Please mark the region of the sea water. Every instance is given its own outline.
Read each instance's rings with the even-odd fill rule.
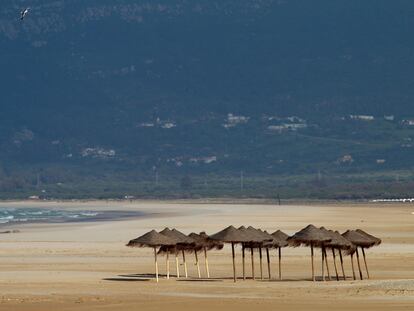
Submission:
[[[143,213],[136,211],[132,212],[124,211],[103,211],[81,210],[48,209],[46,208],[16,208],[0,207],[0,225],[5,224],[11,224],[33,222],[72,222],[95,221],[112,220],[110,219],[133,217],[142,216]]]

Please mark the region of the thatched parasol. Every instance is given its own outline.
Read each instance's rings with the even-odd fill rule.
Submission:
[[[353,258],[353,252],[356,252],[357,257],[357,261],[360,275],[360,279],[362,280],[362,272],[360,266],[359,258],[358,247],[360,247],[362,251],[367,274],[369,279],[369,273],[364,249],[372,247],[381,243],[381,239],[371,235],[360,229],[355,230],[349,230],[342,234],[345,238],[355,245],[355,249],[351,253],[351,261]],[[355,280],[355,275],[354,278]]]
[[[280,230],[278,230],[271,234],[272,238],[273,236],[273,241],[272,241],[275,247],[280,247],[282,248],[288,246],[289,244],[288,240],[289,236],[285,233]]]
[[[252,241],[248,244],[251,250],[251,254],[252,274],[252,278],[255,279],[254,266],[254,248],[258,248],[259,252],[259,256],[260,270],[261,279],[263,279],[263,271],[262,252],[262,248],[263,244],[266,239],[271,240],[267,237],[264,237],[262,232],[261,232],[257,229],[251,226],[249,226],[245,231]]]
[[[348,230],[341,235],[356,246],[360,247],[364,247],[368,248],[374,246],[376,242],[360,233],[354,230]]]
[[[244,233],[239,230],[238,230],[233,226],[229,226],[221,231],[209,237],[213,240],[218,241],[225,243],[231,243],[232,248],[233,268],[233,274],[234,282],[236,282],[236,273],[235,258],[235,254],[234,245],[237,243],[246,243],[250,242],[250,238]]]
[[[335,248],[344,249],[349,249],[352,247],[352,243],[351,243],[344,238],[338,233],[335,233],[335,232],[331,230],[327,230],[325,227],[321,227],[320,230],[329,237],[331,238],[331,241],[324,243],[325,250],[324,251],[325,262],[328,273],[328,277],[330,280],[330,275],[328,262],[327,257],[326,248],[331,248],[332,252],[334,265],[336,276],[337,281],[339,281],[339,276],[337,267],[336,263],[336,259]],[[343,273],[344,275],[344,269],[342,269]]]
[[[263,240],[263,241],[260,246],[259,251],[260,249],[260,258],[261,276],[263,280],[262,273],[262,260],[261,247],[264,247],[266,251],[267,263],[268,277],[270,281],[271,277],[270,258],[269,249],[272,248],[277,247],[281,242],[275,237],[270,234],[266,231],[262,231],[261,229],[257,229],[258,233],[259,233]]]
[[[356,279],[353,265],[353,256],[354,252],[356,253],[358,268],[361,281],[363,279],[361,267],[359,257],[358,247],[367,247],[367,248],[371,247],[376,244],[375,243],[374,241],[359,233],[353,230],[348,230],[342,234],[342,236],[352,243],[356,247],[352,250],[351,255],[351,260],[353,272],[353,276],[355,280]]]
[[[176,241],[176,245],[172,247],[163,247],[160,251],[166,253],[168,258],[168,253],[174,251],[176,259],[177,278],[179,278],[178,255],[178,251],[182,251],[184,269],[185,273],[185,277],[188,278],[188,273],[185,254],[185,250],[192,250],[195,246],[195,241],[190,237],[175,229],[164,228],[160,233]]]
[[[338,231],[328,230],[322,227],[321,230],[326,230],[326,233],[330,236],[332,240],[324,245],[331,248],[334,262],[334,264],[336,275],[337,280],[339,281],[339,277],[336,263],[336,259],[335,250],[338,250],[340,258],[341,267],[344,280],[346,280],[346,277],[343,264],[342,250],[346,250],[349,253],[353,251],[351,251],[354,247],[354,245],[342,236]]]
[[[178,249],[177,244],[181,241],[175,237],[169,237],[175,241],[175,244],[171,246],[162,246],[159,251],[159,253],[165,253],[166,255],[167,275],[167,280],[169,277],[169,270],[170,272],[169,265],[169,254],[174,252],[175,256],[176,268],[176,278],[180,278],[179,262],[178,257]],[[160,233],[166,236],[168,236],[168,234],[171,230],[168,228],[164,228]]]
[[[360,229],[356,229],[355,231],[361,234],[374,242],[374,245],[372,246],[377,246],[381,244],[382,242],[382,240],[381,239],[370,234]]]
[[[261,279],[263,279],[263,263],[262,252],[262,248],[266,249],[267,262],[268,274],[269,279],[271,279],[270,260],[269,248],[270,248],[274,247],[277,242],[273,236],[266,231],[262,231],[261,229],[256,229],[252,227],[246,228],[251,231],[259,240],[259,242],[255,243],[259,250],[260,265],[260,269]]]
[[[205,262],[206,271],[207,277],[208,279],[210,276],[208,262],[207,251],[209,250],[216,249],[220,250],[224,247],[223,243],[218,242],[211,239],[209,237],[205,232],[200,232],[199,234],[195,233],[190,233],[189,236],[191,238],[195,241],[195,246],[196,246],[194,250],[195,253],[196,263],[199,279],[201,276],[198,257],[198,251],[200,250],[204,250]]]
[[[356,229],[356,233],[357,232],[363,235],[369,239],[376,243],[372,246],[377,246],[381,244],[382,242],[382,240],[360,229]],[[367,263],[365,253],[365,249],[366,248],[362,247],[361,248],[363,255],[365,265],[368,279],[370,278]]]
[[[174,240],[159,233],[158,233],[154,230],[151,231],[135,239],[128,241],[130,242],[126,245],[129,247],[153,247],[154,249],[155,263],[155,271],[157,283],[159,281],[158,274],[157,248],[157,247],[162,246],[170,246],[175,245],[175,241]]]
[[[312,273],[312,278],[315,282],[314,263],[314,254],[313,247],[322,247],[322,253],[323,255],[324,244],[330,241],[331,239],[319,229],[312,225],[308,225],[308,226],[296,233],[291,237],[288,238],[289,244],[295,247],[302,245],[309,246],[311,247],[311,251]],[[322,260],[324,257],[322,254]],[[323,276],[324,278],[324,273]]]
[[[251,252],[251,257],[252,275],[252,279],[255,279],[255,274],[254,253],[254,248],[259,248],[263,242],[263,238],[261,234],[254,228],[250,226],[247,228],[243,226],[242,226],[237,229],[237,230],[241,232],[244,236],[248,238],[248,242],[246,242],[242,243],[242,254],[243,274],[243,278],[245,281],[245,250],[246,248],[250,248]]]
[[[196,245],[200,245],[208,250],[214,250],[212,249],[220,250],[222,249],[224,245],[220,242],[212,239],[204,232],[200,232],[199,234],[193,233],[189,234],[189,238],[190,237],[195,241]]]
[[[279,280],[282,280],[281,263],[281,249],[289,245],[288,240],[289,236],[285,233],[280,230],[278,230],[271,234],[273,238],[273,239],[272,243],[274,248],[275,246],[278,250],[278,260],[279,266],[278,264],[279,272]]]
[[[257,247],[259,250],[260,270],[260,274],[262,281],[263,279],[263,264],[262,247],[266,248],[268,254],[268,247],[264,245],[272,241],[273,241],[273,237],[268,233],[259,229],[257,229],[251,226],[250,225],[247,229],[251,234],[255,236],[259,242],[257,242]],[[269,269],[270,263],[270,258],[268,255],[268,272],[270,275],[270,267]]]

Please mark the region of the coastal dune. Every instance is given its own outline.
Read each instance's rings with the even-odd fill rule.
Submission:
[[[265,310],[350,310],[409,310],[414,304],[414,211],[412,204],[323,204],[278,206],[258,203],[232,204],[196,202],[121,202],[57,203],[21,203],[0,203],[0,208],[5,206],[104,211],[138,211],[144,213],[139,217],[95,222],[15,224],[5,226],[5,230],[19,230],[14,233],[0,235],[0,310],[195,310],[251,310],[256,307]],[[292,234],[310,223],[341,231],[358,228],[368,231],[383,240],[383,244],[366,252],[371,276],[370,280],[310,282],[310,252],[308,248],[283,248],[283,282],[277,280],[277,254],[275,250],[271,251],[273,280],[240,280],[234,285],[232,277],[231,249],[227,246],[221,251],[209,251],[211,279],[205,279],[204,260],[200,255],[202,279],[197,278],[194,255],[187,254],[188,267],[190,278],[176,280],[173,259],[170,264],[172,278],[166,281],[165,256],[158,256],[161,276],[158,284],[154,281],[153,249],[135,249],[124,247],[128,241],[152,229],[161,230],[166,226],[176,228],[185,233],[205,231],[212,234],[231,224],[235,226],[250,225],[271,231],[279,229]],[[239,246],[236,250],[238,274],[241,278],[241,252]],[[320,252],[316,251],[316,275],[321,276]],[[348,277],[352,276],[349,257],[344,257],[345,267]],[[329,255],[331,269],[333,269],[332,259]],[[259,271],[257,254],[256,271]]]

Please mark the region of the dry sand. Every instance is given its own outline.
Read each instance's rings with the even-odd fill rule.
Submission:
[[[11,227],[22,232],[14,234],[0,235],[0,310],[168,310],[251,310],[255,308],[268,310],[414,310],[414,209],[412,205],[376,205],[368,204],[293,206],[278,206],[254,204],[173,204],[154,202],[120,203],[91,202],[87,203],[29,203],[34,207],[41,206],[74,209],[136,210],[152,213],[149,217],[130,220],[90,223],[20,225]],[[187,255],[190,279],[166,279],[162,276],[158,285],[153,279],[153,252],[149,249],[131,249],[124,246],[127,241],[153,228],[160,229],[166,226],[175,227],[186,233],[203,230],[213,233],[228,225],[251,225],[272,231],[279,229],[291,234],[310,223],[342,231],[349,228],[361,228],[383,239],[383,245],[367,251],[371,280],[353,281],[310,282],[310,269],[309,248],[288,248],[283,250],[283,269],[284,281],[240,281],[235,285],[231,279],[232,273],[230,252],[228,246],[222,252],[210,252],[211,280],[197,281],[193,255]],[[276,251],[272,250],[272,274],[276,278],[277,270]],[[165,274],[165,257],[160,257],[160,273]],[[237,248],[238,274],[241,274],[240,248]],[[345,260],[347,274],[351,275],[349,256]],[[317,274],[320,275],[320,253],[317,251]],[[27,206],[28,203],[12,203],[16,206]],[[171,272],[175,274],[174,265],[171,261]],[[204,276],[204,264],[201,268]]]

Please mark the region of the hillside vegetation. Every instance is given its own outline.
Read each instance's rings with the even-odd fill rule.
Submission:
[[[409,196],[414,177],[412,172],[414,155],[414,92],[412,75],[414,67],[414,2],[403,0],[349,0],[226,0],[216,1],[192,0],[87,0],[7,0],[0,6],[0,198],[26,197],[32,195],[67,198],[136,196],[140,197],[225,196],[337,198],[357,198]],[[24,21],[19,20],[20,9],[30,5],[30,13]]]

